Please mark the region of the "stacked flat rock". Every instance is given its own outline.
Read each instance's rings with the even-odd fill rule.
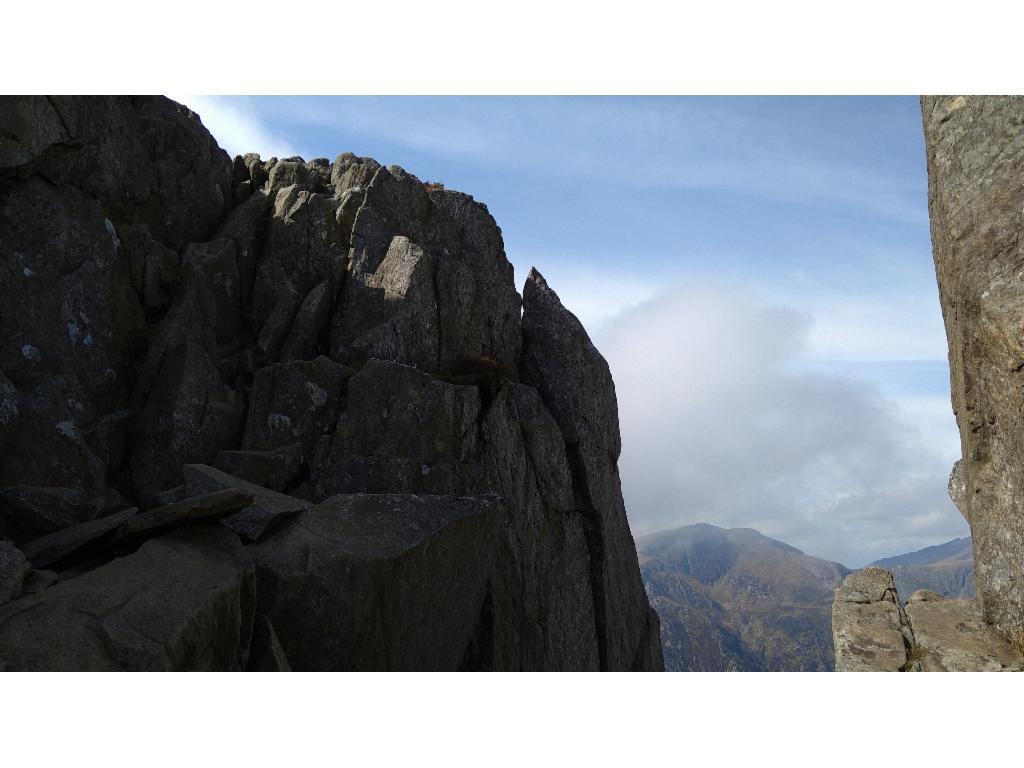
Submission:
[[[537,272],[531,273],[521,300],[497,225],[484,206],[465,194],[426,185],[400,168],[347,154],[334,159],[227,157],[190,110],[164,98],[0,98],[0,478],[0,669],[286,669],[661,670],[659,621],[647,604],[619,486],[617,410],[611,373],[580,324]]]

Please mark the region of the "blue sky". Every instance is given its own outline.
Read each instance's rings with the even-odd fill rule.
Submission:
[[[917,98],[576,98],[174,97],[193,107],[229,153],[332,158],[349,150],[471,194],[487,204],[500,226],[520,285],[530,266],[537,266],[589,330],[613,367],[622,414],[624,491],[635,534],[697,521],[755,527],[814,554],[855,565],[967,534],[966,524],[945,497],[946,476],[960,449],[949,402],[946,349],[930,251],[924,149]]]

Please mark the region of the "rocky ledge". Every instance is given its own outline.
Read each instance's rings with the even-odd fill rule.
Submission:
[[[0,99],[0,631],[0,669],[283,669],[661,670],[659,618],[648,606],[618,482],[619,431],[613,377],[581,325],[536,271],[519,297],[497,223],[474,198],[349,153],[330,160],[228,158],[190,110],[164,98],[33,98]]]
[[[903,608],[890,572],[882,568],[871,567],[852,573],[836,589],[833,607],[833,631],[837,671],[1024,671],[1024,659],[1017,655],[1010,643],[985,621],[976,600],[957,600],[924,589],[916,591]]]

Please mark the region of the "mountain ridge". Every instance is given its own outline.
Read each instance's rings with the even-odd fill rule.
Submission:
[[[662,620],[663,653],[668,671],[814,671],[834,669],[831,628],[833,591],[846,576],[858,570],[812,555],[752,528],[726,528],[703,522],[645,534],[635,539],[647,596]],[[973,585],[969,538],[961,538],[908,553],[888,557],[866,567],[888,563],[906,600],[920,588],[959,598]]]

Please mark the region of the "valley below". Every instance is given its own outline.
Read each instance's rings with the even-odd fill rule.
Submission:
[[[728,529],[702,523],[638,537],[636,543],[644,583],[651,605],[661,617],[662,648],[667,671],[832,671],[835,665],[831,623],[834,588],[853,571],[842,564],[807,555],[794,547],[750,529]],[[973,564],[970,538],[962,538],[922,550],[877,561],[876,565],[892,570],[904,600],[920,588],[957,598],[973,597]]]

